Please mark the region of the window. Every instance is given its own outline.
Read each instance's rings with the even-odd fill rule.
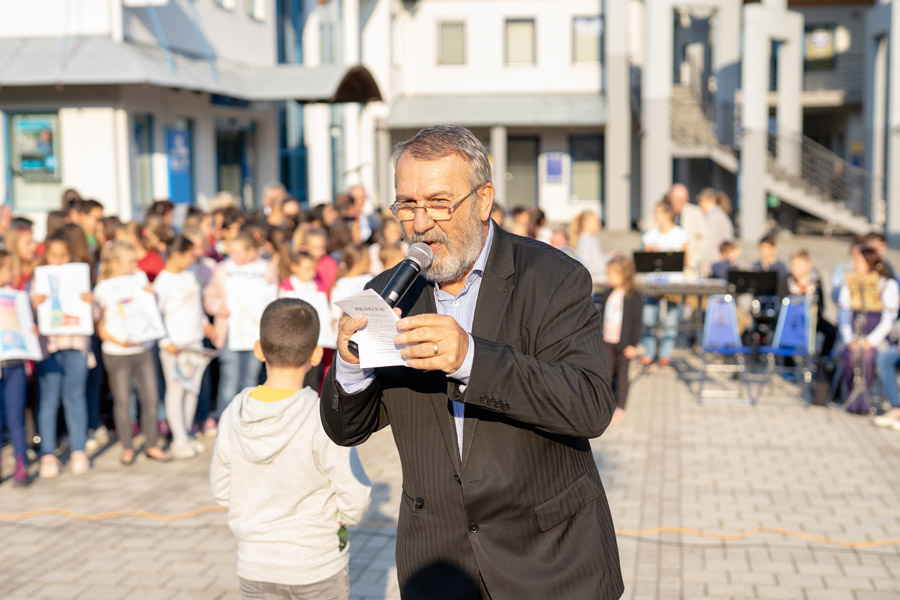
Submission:
[[[535,60],[535,23],[533,19],[511,19],[506,21],[506,64],[510,65],[521,64],[534,64]]]
[[[573,20],[573,59],[575,63],[592,62],[597,62],[601,60],[602,44],[602,19],[598,16],[592,16],[590,17],[575,17]]]
[[[57,113],[42,113],[38,114],[14,114],[9,117],[8,126],[12,196],[16,208],[35,210],[50,210],[58,207],[61,190],[61,173],[59,135],[59,121]]]
[[[249,16],[256,21],[263,21],[265,18],[265,8],[266,0],[246,0],[247,10]]]
[[[602,196],[603,135],[572,135],[570,141],[572,164],[572,195],[579,200],[600,200]]]
[[[132,171],[134,214],[141,214],[153,201],[152,182],[153,132],[153,120],[151,114],[134,115],[133,124],[132,149],[131,155],[133,163]]]
[[[836,65],[836,28],[833,24],[824,26],[812,26],[807,28],[805,32],[804,57],[806,71],[827,70],[834,70]]]
[[[443,65],[465,65],[465,28],[463,23],[457,22],[441,22],[439,28],[439,49],[438,64]]]

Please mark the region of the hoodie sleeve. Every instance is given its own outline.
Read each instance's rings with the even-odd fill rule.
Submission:
[[[219,505],[228,508],[229,504],[229,497],[231,468],[229,456],[230,444],[228,437],[227,427],[220,427],[216,441],[211,462],[209,479],[211,492],[214,499]]]
[[[332,442],[320,427],[316,437],[315,458],[320,469],[330,481],[335,492],[337,505],[338,517],[341,523],[347,526],[359,524],[370,503],[371,483],[364,470],[355,448],[341,447]]]

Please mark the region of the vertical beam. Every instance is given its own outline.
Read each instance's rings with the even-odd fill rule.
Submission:
[[[606,42],[605,63],[601,66],[605,71],[606,86],[604,91],[608,110],[604,142],[604,189],[606,227],[613,230],[629,230],[631,220],[631,126],[630,82],[629,63],[627,54],[628,8],[627,3],[620,0],[605,0],[604,5],[605,38]]]
[[[493,183],[495,190],[495,199],[503,205],[504,209],[508,209],[507,196],[506,176],[507,170],[507,129],[503,126],[493,126],[490,131],[490,150],[493,163]]]
[[[894,241],[900,241],[900,73],[897,68],[900,63],[900,41],[897,36],[900,32],[900,4],[893,2],[887,5],[890,12],[889,22],[890,32],[887,41],[887,63],[891,67],[887,74],[887,83],[886,117],[887,123],[886,134],[887,138],[886,145],[887,163],[884,168],[888,176],[886,197],[887,208],[886,234]]]
[[[719,139],[728,142],[734,140],[735,126],[734,120],[736,101],[735,97],[739,84],[741,58],[740,3],[727,1],[719,4],[716,14],[713,33],[714,41],[713,70],[716,76],[716,116]]]
[[[741,237],[746,240],[758,239],[764,232],[766,213],[766,190],[765,186],[768,110],[767,98],[769,85],[768,78],[771,49],[770,39],[767,32],[765,8],[755,3],[744,7],[743,59],[741,69],[743,89],[742,124],[743,134],[739,183]]]
[[[670,0],[646,0],[645,17],[646,21],[644,64],[642,80],[642,134],[641,159],[642,163],[641,210],[640,220],[646,222],[652,217],[654,205],[672,184],[671,109],[673,50],[673,12]]]
[[[386,123],[382,120],[377,123],[376,138],[377,149],[376,168],[376,182],[379,192],[376,204],[381,208],[385,208],[394,202],[394,180],[393,175],[394,171],[391,159],[392,155],[391,135]]]
[[[778,162],[790,173],[799,174],[801,154],[799,146],[799,137],[802,131],[802,111],[803,53],[801,45],[803,41],[803,18],[799,13],[786,12],[780,16],[782,34],[786,34],[778,50],[777,101]]]
[[[889,20],[890,6],[878,6],[867,11],[865,27],[865,86],[863,95],[865,132],[865,162],[864,167],[872,173],[873,183],[870,199],[870,217],[877,223],[883,223],[884,212],[884,150],[886,123],[887,59],[887,33],[884,26]]]

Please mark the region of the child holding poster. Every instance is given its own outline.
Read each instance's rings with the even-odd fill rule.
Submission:
[[[118,437],[122,444],[121,463],[131,466],[136,458],[129,415],[129,399],[132,383],[136,386],[141,412],[142,429],[145,435],[144,450],[147,457],[159,461],[172,460],[168,454],[156,446],[157,438],[157,425],[158,391],[155,362],[152,353],[154,339],[159,339],[164,333],[156,335],[156,319],[160,319],[146,275],[138,271],[137,254],[133,246],[125,242],[115,242],[102,251],[98,283],[94,291],[95,311],[97,315],[97,332],[102,342],[102,356],[114,405],[114,419]],[[152,307],[147,305],[142,293],[151,297]]]
[[[213,315],[215,329],[214,346],[220,350],[219,358],[220,376],[217,398],[217,410],[220,415],[240,389],[257,385],[262,365],[254,356],[252,348],[258,334],[259,322],[265,308],[277,296],[277,274],[270,263],[260,258],[258,254],[258,242],[249,232],[243,231],[230,242],[230,257],[218,265],[206,290],[204,302],[207,313]]]
[[[2,433],[3,416],[13,445],[15,460],[14,482],[16,486],[24,486],[30,483],[27,468],[27,447],[25,427],[25,409],[27,397],[27,378],[23,360],[0,361],[2,372],[0,376],[0,433],[0,448],[3,444]],[[13,279],[13,271],[12,258],[6,250],[0,249],[0,289],[10,289]]]
[[[85,474],[91,466],[85,451],[88,426],[86,388],[89,365],[94,359],[91,349],[90,335],[70,335],[41,335],[41,345],[46,358],[36,365],[39,395],[38,424],[41,441],[41,455],[40,478],[52,478],[59,475],[60,463],[55,454],[57,447],[57,422],[61,397],[64,410],[71,451],[70,468],[73,474]],[[49,293],[37,293],[43,290],[43,268],[37,267],[32,301],[39,314],[46,304],[52,307],[52,325],[60,326],[79,318],[64,313],[60,297],[65,295],[66,289],[60,289],[60,274],[48,275]],[[72,262],[69,246],[63,233],[58,231],[47,240],[41,266],[61,266]],[[80,293],[80,299],[88,305],[87,319],[90,319],[91,292]],[[85,286],[90,289],[89,268],[84,268]]]
[[[159,343],[161,363],[166,386],[165,395],[165,410],[173,441],[171,450],[175,458],[192,458],[205,449],[200,442],[189,437],[189,430],[197,410],[198,395],[179,375],[179,359],[188,359],[187,354],[193,354],[202,359],[203,351],[203,338],[214,336],[214,331],[203,309],[200,284],[191,268],[195,261],[194,245],[185,235],[176,235],[167,245],[167,260],[165,268],[155,279],[153,286],[168,334]]]

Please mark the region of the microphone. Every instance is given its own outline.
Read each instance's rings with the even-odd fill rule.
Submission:
[[[419,242],[410,246],[406,258],[401,263],[393,276],[380,294],[391,308],[396,306],[411,286],[421,271],[429,269],[433,261],[433,252],[427,244]]]
[[[430,268],[433,261],[433,252],[429,246],[421,241],[409,247],[406,258],[400,264],[396,271],[380,294],[381,296],[391,308],[395,307],[404,296],[420,273]],[[358,347],[355,342],[349,341],[348,348],[353,355],[358,357]]]

